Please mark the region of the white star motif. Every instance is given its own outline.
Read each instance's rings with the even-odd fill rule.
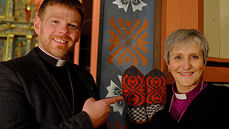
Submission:
[[[111,80],[111,82],[110,86],[106,87],[106,88],[108,92],[109,93],[105,96],[108,97],[120,96],[122,95],[121,92],[121,88],[118,86]],[[121,115],[122,115],[124,106],[125,105],[124,101],[121,101],[117,102],[114,104],[109,105],[113,107],[113,112],[119,112],[120,114]],[[120,83],[122,78],[119,74],[118,76],[118,77],[120,81]]]
[[[142,10],[142,9],[145,5],[146,6],[148,5],[141,0],[137,1],[138,0],[132,0],[131,2],[133,3],[131,4],[133,9],[133,13],[134,12],[137,10],[143,11]]]
[[[148,5],[141,0],[116,0],[111,3],[118,5],[119,10],[121,8],[123,8],[125,12],[127,12],[130,2],[134,13],[136,10],[142,11],[142,9],[145,5],[146,6]]]

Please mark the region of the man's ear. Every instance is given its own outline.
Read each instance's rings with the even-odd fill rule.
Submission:
[[[34,30],[37,35],[41,34],[40,33],[40,28],[41,20],[39,16],[35,16],[34,21]]]
[[[81,32],[80,30],[79,35],[77,41],[78,42],[80,42]]]

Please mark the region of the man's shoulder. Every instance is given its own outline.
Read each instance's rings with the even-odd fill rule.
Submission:
[[[32,64],[33,66],[35,62],[36,63],[40,62],[40,60],[36,55],[36,54],[33,50],[31,51],[26,55],[21,57],[16,58],[6,61],[0,62],[0,67],[7,67],[7,68],[20,70],[21,69],[27,69],[31,68]]]

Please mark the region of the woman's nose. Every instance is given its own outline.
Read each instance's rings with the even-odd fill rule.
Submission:
[[[186,70],[191,68],[192,67],[191,62],[189,59],[185,59],[183,63],[184,70],[185,68]]]

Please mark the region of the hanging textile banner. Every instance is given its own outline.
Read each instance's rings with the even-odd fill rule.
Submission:
[[[153,68],[153,61],[154,21],[154,0],[103,0],[101,8],[104,8],[101,12],[102,16],[102,28],[100,49],[100,59],[99,63],[100,71],[97,73],[100,73],[98,82],[100,87],[100,97],[104,98],[121,95],[121,78],[123,71],[132,65],[137,67],[144,75]],[[108,125],[110,129],[122,129],[127,128],[127,116],[126,109],[124,101],[122,101],[111,105],[111,112],[108,119]]]

